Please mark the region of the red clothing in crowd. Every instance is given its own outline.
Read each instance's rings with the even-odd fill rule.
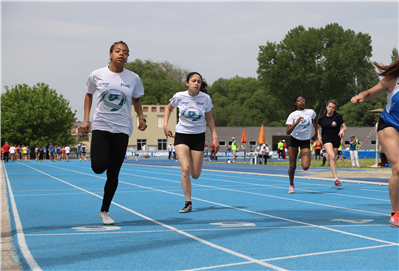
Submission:
[[[10,146],[9,144],[6,144],[3,146],[4,152],[9,152]]]

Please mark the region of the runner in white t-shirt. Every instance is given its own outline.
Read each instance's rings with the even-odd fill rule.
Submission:
[[[69,162],[70,154],[70,147],[69,146],[65,146],[66,160],[68,162]]]
[[[290,181],[289,193],[295,193],[294,178],[296,167],[296,162],[298,154],[298,147],[300,147],[301,157],[301,165],[304,170],[308,170],[311,161],[310,144],[311,133],[313,128],[315,129],[315,133],[312,137],[312,141],[319,137],[318,124],[316,118],[316,113],[311,109],[305,109],[305,98],[301,95],[297,95],[294,100],[294,108],[297,110],[290,114],[286,122],[287,126],[287,130],[286,131],[287,135],[291,134],[291,138],[289,144],[289,156],[290,164],[288,172]]]
[[[111,46],[109,55],[110,61],[109,66],[96,70],[92,72],[86,84],[87,91],[84,104],[84,120],[81,126],[83,132],[88,133],[92,129],[91,154],[91,165],[94,172],[100,174],[107,170],[107,179],[104,190],[104,195],[100,215],[104,224],[115,224],[108,214],[110,205],[118,185],[118,178],[120,169],[124,160],[128,142],[133,130],[133,121],[131,113],[131,106],[133,105],[139,117],[138,129],[144,131],[147,127],[140,100],[140,96],[144,94],[144,89],[141,80],[137,74],[124,68],[128,58],[129,52],[128,46],[122,41],[118,41]],[[98,92],[97,103],[92,125],[90,121],[90,114],[94,92]]]
[[[170,102],[167,106],[164,115],[164,132],[166,136],[175,138],[174,146],[181,168],[181,179],[182,187],[185,197],[185,206],[179,210],[180,214],[192,211],[191,192],[191,183],[190,176],[195,179],[199,178],[202,170],[204,150],[206,125],[207,123],[213,135],[213,143],[215,147],[215,154],[219,149],[219,143],[211,110],[213,106],[211,99],[206,90],[207,85],[203,80],[201,75],[194,71],[187,76],[186,83],[188,90],[176,93],[170,100]],[[174,136],[168,126],[168,121],[171,113],[175,107],[179,107],[179,121],[176,127],[176,133]]]

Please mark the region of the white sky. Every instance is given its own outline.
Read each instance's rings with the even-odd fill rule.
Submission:
[[[5,85],[10,86],[26,83],[31,86],[39,82],[44,82],[68,99],[73,110],[77,110],[77,119],[83,120],[83,104],[86,80],[93,70],[106,66],[110,47],[114,41],[124,40],[130,48],[129,62],[136,59],[157,61],[168,61],[185,69],[200,72],[210,85],[219,78],[231,78],[237,75],[243,77],[257,77],[259,45],[265,45],[267,41],[279,43],[290,30],[298,26],[320,28],[332,23],[337,23],[345,29],[350,29],[356,32],[368,33],[372,39],[373,55],[371,60],[387,64],[391,61],[390,57],[393,47],[398,48],[398,1],[385,2],[356,1],[352,2],[339,1],[331,2],[312,1],[300,2],[254,1],[250,2],[226,1],[176,2],[161,1],[157,2],[127,1],[114,3],[103,1],[81,3],[77,2],[64,3],[60,2],[1,2],[2,30],[2,93]]]

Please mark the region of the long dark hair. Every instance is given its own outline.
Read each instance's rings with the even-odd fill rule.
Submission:
[[[373,62],[373,63],[377,68],[379,71],[377,74],[380,76],[389,76],[395,78],[395,77],[399,77],[399,56],[394,62],[389,65],[384,65],[376,63],[378,62]]]
[[[189,82],[190,78],[194,75],[199,75],[201,79],[201,85],[199,90],[207,94],[207,92],[206,88],[208,85],[204,79],[203,79],[202,75],[197,72],[192,72],[187,75],[186,82]]]
[[[303,95],[296,95],[293,101],[294,109],[295,110],[297,110],[297,107],[295,103],[296,103],[298,98],[301,97],[305,98],[304,97]]]

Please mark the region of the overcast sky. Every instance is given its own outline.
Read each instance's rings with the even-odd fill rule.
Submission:
[[[391,61],[390,57],[393,47],[398,48],[398,1],[391,1],[382,3],[362,1],[348,2],[289,2],[255,1],[250,3],[233,1],[171,2],[164,1],[156,2],[88,2],[84,3],[40,2],[2,2],[1,10],[2,22],[2,93],[5,85],[12,86],[25,83],[31,86],[39,82],[44,82],[68,99],[73,110],[77,110],[77,119],[83,120],[83,104],[86,80],[93,70],[106,66],[110,47],[114,41],[124,40],[130,48],[130,61],[139,60],[168,61],[185,69],[200,72],[209,84],[220,78],[231,78],[237,75],[243,77],[257,77],[259,46],[271,42],[279,43],[290,30],[300,25],[306,27],[320,28],[332,23],[337,23],[345,29],[350,29],[356,32],[368,33],[372,39],[373,56],[371,60],[387,64]]]

